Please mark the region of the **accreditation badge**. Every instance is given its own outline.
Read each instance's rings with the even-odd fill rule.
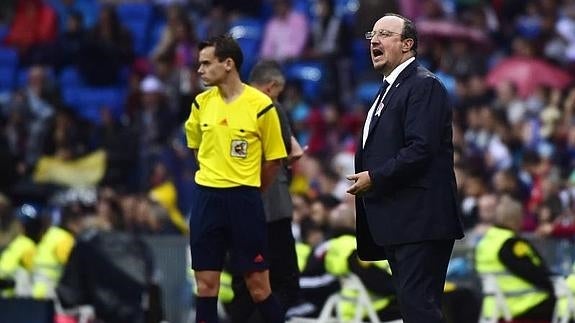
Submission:
[[[248,144],[247,140],[243,139],[233,139],[231,142],[231,156],[237,158],[246,158],[247,156]]]

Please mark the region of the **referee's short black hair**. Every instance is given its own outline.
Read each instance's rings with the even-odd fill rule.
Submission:
[[[205,48],[213,46],[215,50],[214,52],[219,61],[223,61],[228,58],[232,59],[234,61],[235,67],[238,72],[240,71],[243,60],[243,54],[241,49],[239,45],[235,39],[231,35],[227,34],[216,36],[204,41],[200,42],[198,47],[200,51]]]

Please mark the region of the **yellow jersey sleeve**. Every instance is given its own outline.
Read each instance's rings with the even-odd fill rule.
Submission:
[[[190,114],[185,124],[185,131],[187,142],[187,146],[192,149],[198,149],[201,141],[201,132],[199,120],[199,113],[200,105],[197,101],[201,101],[201,97],[198,95],[192,103],[191,108]]]
[[[261,136],[262,144],[262,156],[264,160],[273,160],[287,157],[287,154],[283,140],[280,123],[276,108],[272,103],[258,112],[258,125]]]

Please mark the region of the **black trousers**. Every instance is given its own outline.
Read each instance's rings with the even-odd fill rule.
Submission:
[[[392,271],[392,280],[397,292],[397,296],[404,323],[445,323],[442,311],[442,300],[447,268],[455,240],[434,240],[407,244],[383,246]]]
[[[287,218],[267,223],[268,235],[268,259],[270,267],[270,280],[272,291],[278,298],[282,306],[286,309],[293,305],[297,299],[299,291],[299,272],[295,247],[295,241],[292,234],[291,227],[291,218]],[[238,275],[234,275],[232,285],[234,292],[234,298],[232,302],[225,307],[233,323],[259,322],[263,322],[255,309],[255,305],[252,300],[243,277]]]

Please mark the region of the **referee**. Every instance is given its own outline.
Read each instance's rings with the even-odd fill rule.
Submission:
[[[289,173],[288,166],[302,156],[304,151],[295,138],[291,130],[287,114],[277,102],[279,96],[285,87],[285,79],[278,63],[270,60],[262,60],[253,67],[249,77],[250,85],[268,95],[274,102],[279,119],[283,138],[288,157],[283,162],[274,181],[262,195],[267,224],[268,242],[270,281],[273,293],[278,297],[283,309],[287,309],[294,305],[297,300],[299,292],[299,272],[295,247],[295,242],[292,232],[292,223],[293,207],[289,190]],[[253,315],[254,307],[243,279],[240,275],[234,275],[232,282],[234,297],[231,303],[226,306],[232,323],[253,323],[262,322],[262,318]]]
[[[229,251],[232,270],[243,274],[251,297],[265,321],[271,323],[284,322],[284,314],[278,302],[271,292],[266,249],[266,223],[260,191],[264,191],[272,182],[281,164],[281,160],[287,156],[282,136],[277,112],[270,98],[261,92],[241,81],[238,73],[244,58],[239,45],[228,35],[222,35],[200,43],[198,73],[204,84],[210,88],[197,96],[192,104],[190,116],[185,124],[188,147],[194,151],[199,167],[194,178],[198,186],[197,195],[193,200],[190,221],[190,240],[192,264],[197,285],[196,323],[217,323],[217,297],[219,289],[219,279],[227,252]]]

